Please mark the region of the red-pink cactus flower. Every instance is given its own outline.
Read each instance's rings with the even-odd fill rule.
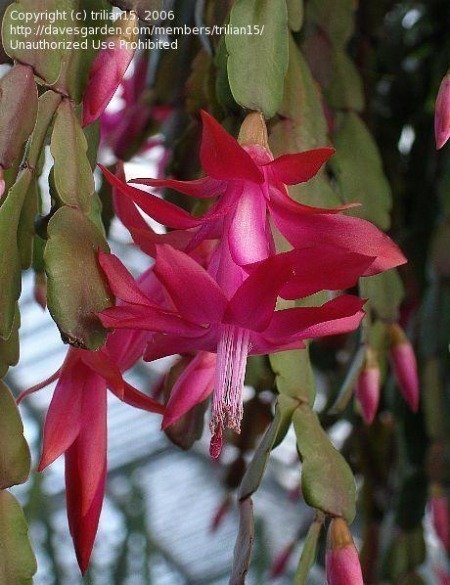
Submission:
[[[220,453],[224,426],[239,431],[242,414],[242,392],[248,354],[263,354],[304,347],[304,339],[350,331],[357,327],[363,316],[363,300],[349,295],[338,297],[319,307],[300,307],[275,312],[277,295],[295,271],[295,279],[303,280],[295,264],[297,256],[289,253],[271,257],[259,264],[231,295],[227,295],[207,271],[188,255],[167,245],[156,245],[156,260],[154,272],[164,287],[175,310],[164,309],[155,305],[141,290],[117,258],[110,254],[99,253],[100,263],[117,298],[122,299],[127,305],[112,307],[99,314],[106,327],[146,329],[156,333],[149,342],[144,358],[150,361],[164,356],[201,351],[217,354],[211,426],[212,435],[211,454],[216,458]],[[190,402],[192,408],[198,399],[187,394],[183,408]]]
[[[390,357],[396,379],[400,390],[405,400],[413,412],[417,412],[419,405],[419,382],[415,352],[404,331],[398,324],[390,324],[388,330],[391,344],[390,351]]]
[[[285,186],[309,181],[335,151],[328,147],[295,154],[287,154],[274,159],[268,147],[247,142],[243,146],[226,132],[219,123],[206,112],[202,112],[203,130],[200,159],[207,176],[193,181],[181,181],[170,179],[136,179],[131,182],[157,187],[173,188],[186,195],[202,198],[218,197],[207,213],[197,218],[176,206],[124,182],[103,168],[106,179],[123,195],[131,199],[145,212],[159,222],[171,228],[183,230],[190,229],[191,248],[203,239],[220,238],[223,250],[220,254],[222,262],[225,255],[240,267],[263,260],[273,253],[275,248],[269,221],[270,218],[293,247],[309,247],[321,244],[350,251],[372,259],[364,271],[364,275],[372,275],[404,263],[406,259],[396,245],[370,222],[340,214],[349,206],[333,209],[322,209],[299,204],[289,197]]]
[[[106,472],[106,401],[108,388],[120,399],[129,405],[151,412],[162,414],[165,408],[149,396],[140,392],[123,379],[122,372],[130,368],[142,355],[149,335],[142,331],[126,329],[109,334],[105,347],[98,351],[92,351],[70,348],[63,364],[55,374],[40,384],[22,393],[18,400],[58,379],[44,424],[42,453],[38,468],[40,472],[64,453],[65,459],[66,494],[69,525],[79,565],[82,572],[86,571],[92,551],[103,501]],[[138,281],[146,292],[155,296],[161,287],[151,271],[147,270]]]
[[[364,585],[358,553],[355,546],[347,524],[342,518],[333,518],[328,529],[327,541],[326,564],[327,585]]]
[[[450,73],[447,74],[442,81],[438,93],[435,106],[435,134],[436,148],[441,149],[446,143],[450,137]]]
[[[366,352],[365,363],[359,375],[355,392],[356,397],[360,405],[363,418],[366,424],[370,425],[373,421],[377,411],[380,397],[380,371],[378,362],[374,350],[367,348]]]

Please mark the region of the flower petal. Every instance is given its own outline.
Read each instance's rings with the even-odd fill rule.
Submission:
[[[130,329],[137,329],[155,332],[169,333],[187,336],[195,336],[204,332],[205,328],[183,320],[177,313],[167,311],[151,305],[135,305],[131,306],[118,306],[109,308],[97,314],[104,326],[109,328]]]
[[[277,299],[280,290],[292,274],[291,256],[287,254],[281,254],[267,258],[258,264],[238,289],[230,301],[223,319],[226,323],[231,323],[256,331],[262,331],[267,327],[274,313]]]
[[[270,252],[270,237],[266,231],[266,215],[267,203],[259,186],[248,182],[244,187],[238,200],[235,209],[228,231],[230,250],[235,262],[241,266],[248,264],[257,262],[267,258]]]
[[[88,366],[93,371],[99,375],[119,398],[123,397],[124,389],[124,381],[121,373],[116,364],[112,361],[107,353],[103,348],[102,350],[96,351],[80,350],[80,356],[84,364]]]
[[[279,157],[264,166],[271,170],[274,176],[275,180],[288,185],[292,185],[305,182],[315,176],[325,162],[334,154],[335,150],[330,147],[325,147],[294,154],[287,154]]]
[[[84,574],[87,570],[96,534],[104,496],[106,476],[106,453],[104,453],[102,464],[102,470],[96,488],[95,494],[90,507],[86,514],[82,515],[81,510],[81,501],[80,494],[83,488],[83,480],[79,473],[78,461],[79,457],[78,439],[68,450],[65,457],[65,470],[66,492],[67,509],[70,532],[74,542],[74,546],[80,570]]]
[[[365,276],[373,275],[405,263],[406,258],[396,244],[385,234],[368,221],[361,219],[338,214],[307,213],[294,215],[277,203],[271,203],[272,215],[275,223],[279,230],[294,247],[314,246],[318,243],[340,247],[361,255],[366,255],[375,259],[363,274]]]
[[[139,409],[160,414],[164,414],[166,408],[162,404],[158,402],[151,397],[138,390],[131,385],[125,382],[124,388],[124,392],[122,400],[127,404]]]
[[[164,335],[160,334],[154,335],[149,341],[144,356],[144,361],[153,361],[160,358],[179,354],[192,353],[197,351],[216,352],[219,335],[218,336],[218,328],[214,328],[201,335],[192,338],[173,335]]]
[[[45,420],[43,434],[43,444],[42,453],[38,467],[38,471],[42,471],[68,449],[77,437],[81,426],[81,419],[82,397],[84,386],[90,383],[91,378],[95,378],[95,374],[80,361],[75,350],[70,349],[61,370],[60,377],[55,389]]]
[[[139,288],[135,280],[122,263],[115,255],[106,253],[99,250],[98,255],[99,263],[107,278],[111,290],[117,298],[128,303],[135,304],[145,304],[149,303],[149,299]]]
[[[134,202],[127,197],[123,197],[118,191],[117,186],[113,186],[112,191],[112,197],[114,209],[116,215],[127,229],[131,232],[131,228],[138,228],[143,230],[150,229],[144,219],[139,212]],[[116,165],[116,175],[123,183],[125,180],[125,176],[122,162],[118,162]]]
[[[170,188],[186,195],[201,198],[209,198],[221,195],[225,191],[226,184],[219,180],[208,177],[204,177],[199,179],[188,181],[183,181],[172,179],[164,179],[138,178],[130,180],[131,183],[136,184],[142,184],[157,188]]]
[[[162,424],[163,430],[175,422],[197,404],[205,400],[211,393],[213,388],[214,376],[216,364],[216,355],[208,352],[199,352],[188,365],[178,379],[173,388],[166,409]]]
[[[281,290],[280,297],[287,299],[298,299],[322,290],[344,290],[355,285],[359,277],[366,272],[376,258],[345,250],[338,246],[319,245],[308,248],[298,248],[285,254],[291,259],[293,270],[295,274]]]
[[[133,201],[146,213],[151,217],[160,223],[169,227],[177,229],[186,229],[200,224],[202,220],[193,217],[185,211],[175,205],[152,194],[133,187],[128,184],[123,182],[105,167],[99,164],[99,166],[108,182],[122,194]]]
[[[194,260],[190,256],[167,245],[157,245],[156,260],[154,272],[166,289],[174,304],[184,318],[200,324],[215,323],[220,321],[225,309],[227,301],[225,296],[220,288],[213,278]]]
[[[226,132],[222,126],[211,116],[206,112],[202,110],[201,114],[203,126],[202,140],[200,150],[200,158],[202,166],[208,175],[216,179],[237,179],[246,180],[258,183],[262,183],[264,179],[263,174],[252,159],[250,155],[240,146],[236,139]]]
[[[107,403],[106,382],[96,374],[85,387],[83,393],[82,410],[81,415],[82,425],[77,439],[78,465],[82,489],[79,495],[81,499],[81,515],[86,515],[92,505],[97,489],[98,484],[101,479],[106,458],[107,442]]]
[[[364,315],[362,308],[366,300],[350,295],[343,295],[332,300],[319,307],[301,307],[276,311],[272,320],[264,335],[267,339],[285,344],[298,339],[300,340],[349,332],[357,328]]]

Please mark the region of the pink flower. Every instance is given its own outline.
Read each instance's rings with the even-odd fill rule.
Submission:
[[[306,307],[275,311],[275,305],[279,291],[286,285],[294,271],[299,283],[303,280],[296,264],[299,255],[295,252],[277,255],[259,263],[232,295],[227,295],[208,272],[188,255],[165,244],[157,245],[154,272],[164,287],[175,310],[159,308],[140,290],[130,275],[114,256],[100,253],[99,260],[116,297],[126,302],[127,306],[117,306],[104,311],[99,315],[105,327],[136,328],[164,334],[151,337],[144,358],[149,361],[173,354],[201,351],[217,354],[215,373],[211,429],[213,436],[211,443],[211,455],[216,458],[220,453],[224,426],[239,432],[242,415],[242,392],[248,354],[263,354],[304,347],[304,339],[350,331],[357,327],[363,316],[363,301],[357,297],[343,296],[336,298],[320,307]],[[195,396],[183,394],[185,403],[182,408],[192,407],[199,399]]]
[[[142,356],[149,335],[144,331],[133,331],[124,329],[113,333],[108,337],[105,347],[97,352],[70,348],[62,367],[50,378],[21,394],[19,401],[32,392],[44,387],[54,380],[58,380],[47,414],[44,425],[42,453],[38,467],[40,472],[64,453],[65,459],[66,495],[69,525],[79,565],[82,572],[86,571],[92,551],[103,501],[105,484],[107,439],[106,426],[106,393],[107,387],[120,399],[130,405],[151,412],[162,414],[165,408],[153,399],[137,390],[123,379],[122,373],[129,368]],[[139,280],[141,286],[151,295],[162,288],[149,269]]]
[[[107,46],[101,49],[92,63],[83,99],[83,114],[82,123],[83,127],[93,123],[103,113],[118,87],[134,55],[134,50],[129,41],[133,40],[129,35],[123,36],[118,34],[106,39]],[[128,28],[133,29],[137,23],[136,17],[131,13],[127,17],[120,19],[124,26],[124,30]]]
[[[441,149],[446,143],[450,137],[450,73],[447,74],[442,81],[438,93],[435,106],[435,134],[436,148]]]
[[[363,418],[366,424],[370,425],[373,421],[377,411],[380,395],[380,369],[374,351],[368,348],[366,352],[365,364],[361,371],[357,382],[355,394],[358,401],[361,407]]]
[[[448,502],[448,498],[441,486],[434,484],[431,489],[430,507],[434,528],[437,535],[441,541],[446,551],[450,552],[450,520]]]
[[[318,243],[347,250],[373,259],[362,274],[371,275],[406,262],[400,250],[388,237],[367,221],[340,214],[346,207],[334,209],[324,209],[306,206],[289,199],[285,185],[305,182],[313,177],[335,150],[327,147],[296,154],[286,154],[274,160],[268,148],[259,144],[246,144],[242,146],[231,136],[207,112],[202,112],[203,134],[199,158],[208,176],[192,181],[181,181],[170,179],[136,179],[132,182],[158,187],[169,187],[189,196],[218,199],[202,217],[195,217],[174,205],[121,181],[104,168],[103,172],[108,181],[157,221],[169,227],[183,230],[190,229],[191,249],[202,239],[221,238],[221,264],[228,255],[228,261],[242,266],[262,260],[274,253],[274,243],[269,222],[270,218],[293,247],[312,247]]]
[[[364,585],[358,553],[355,546],[347,524],[342,518],[333,518],[328,529],[326,561],[326,572],[328,585]]]
[[[388,329],[391,343],[390,356],[395,376],[401,392],[404,398],[413,412],[417,412],[419,404],[419,381],[418,377],[416,357],[412,346],[401,327],[397,324],[391,324]]]

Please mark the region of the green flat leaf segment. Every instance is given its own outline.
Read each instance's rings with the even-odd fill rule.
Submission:
[[[231,91],[236,102],[246,109],[261,111],[267,119],[273,117],[277,112],[283,97],[283,84],[287,69],[289,57],[288,48],[288,16],[286,0],[236,0],[230,14],[230,26],[241,28],[258,27],[258,31],[253,30],[253,34],[227,34],[225,38],[227,50],[229,54],[227,65]]]
[[[307,504],[312,507],[334,516],[341,516],[351,524],[355,514],[356,487],[352,472],[342,455],[335,449],[326,433],[321,427],[318,417],[308,406],[303,404],[294,411],[293,422],[297,438],[298,449],[302,460],[302,493]]]
[[[0,411],[1,415],[0,434],[0,442],[1,446],[0,455],[0,490],[22,483],[27,479],[30,469],[31,461],[28,445],[23,435],[23,426],[17,406],[11,393],[4,383],[0,380]]]
[[[16,499],[7,491],[0,491],[0,583],[3,585],[31,585],[33,576],[37,569],[36,561],[29,541],[27,524],[22,510]]]
[[[370,220],[383,230],[389,229],[390,223],[390,213],[392,205],[391,189],[383,171],[381,159],[377,146],[368,129],[356,113],[352,112],[340,113],[336,118],[336,124],[335,143],[336,153],[330,160],[330,165],[335,175],[340,193],[346,202],[359,202],[362,206],[349,210],[349,214]]]
[[[62,203],[79,208],[87,213],[91,207],[94,190],[94,181],[90,164],[87,155],[87,141],[71,104],[68,100],[63,100],[58,108],[51,140],[51,152],[55,161],[54,170],[54,178],[57,191]]]
[[[106,336],[106,332],[95,314],[112,304],[112,297],[99,271],[96,254],[98,250],[109,251],[103,236],[89,218],[77,209],[63,205],[53,216],[48,225],[48,240],[44,254],[44,258],[48,280],[48,307],[65,340],[78,347],[96,349],[102,345]]]

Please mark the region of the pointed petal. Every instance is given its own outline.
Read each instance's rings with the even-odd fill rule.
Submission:
[[[121,195],[117,188],[113,186],[112,191],[112,195],[114,210],[116,215],[127,229],[131,231],[132,228],[138,228],[143,230],[150,229],[144,219],[139,212],[134,202],[130,199]],[[122,162],[121,161],[116,164],[116,176],[120,181],[125,182],[125,176]]]
[[[106,383],[97,374],[84,389],[82,407],[82,424],[77,441],[78,465],[81,482],[81,513],[84,517],[88,512],[94,500],[98,485],[101,480],[106,459],[107,443],[107,426],[106,418],[107,414],[106,391]]]
[[[98,314],[103,325],[108,328],[137,329],[155,332],[169,333],[183,335],[187,337],[199,335],[205,331],[205,328],[186,321],[176,313],[164,310],[149,304],[150,305],[117,306],[106,309]]]
[[[194,260],[190,256],[167,245],[157,245],[156,262],[153,270],[166,289],[174,304],[184,318],[201,324],[216,323],[222,318],[226,305],[226,299],[221,289],[211,276]]]
[[[156,252],[155,244],[160,243],[166,243],[177,249],[185,250],[197,232],[197,230],[176,230],[163,234],[159,234],[155,232],[150,228],[147,225],[145,229],[133,228],[130,230],[134,243],[139,246],[141,250],[153,258]]]
[[[102,165],[98,165],[101,169],[105,177],[111,185],[117,189],[120,193],[133,201],[146,213],[151,217],[160,223],[169,227],[177,229],[186,229],[200,224],[202,220],[193,217],[185,211],[171,203],[144,191],[133,187],[128,184],[123,182],[106,168]]]
[[[266,217],[267,203],[259,186],[248,182],[243,189],[236,203],[233,217],[228,232],[228,236],[231,254],[236,263],[241,266],[263,260],[269,255],[270,249],[270,243],[268,235],[266,231]]]
[[[163,419],[162,428],[164,429],[176,422],[181,417],[197,404],[203,402],[211,393],[213,388],[214,376],[216,364],[216,355],[208,352],[199,352],[193,359],[178,379],[172,390],[169,401],[166,406],[166,412]]]
[[[306,346],[302,340],[289,341],[288,343],[283,343],[278,340],[274,341],[265,337],[264,333],[252,331],[250,335],[250,350],[249,355],[264,355],[295,349],[304,349]]]
[[[89,384],[90,379],[95,376],[76,356],[72,349],[69,353],[61,369],[60,377],[52,398],[44,423],[42,455],[38,467],[38,471],[42,471],[68,449],[77,437],[80,430],[81,421],[82,394],[85,384]]]
[[[280,293],[281,297],[287,299],[297,299],[305,297],[322,290],[344,290],[355,285],[359,277],[367,272],[367,271],[376,258],[355,253],[338,247],[319,244],[310,248],[298,248],[286,254],[291,258],[294,275],[282,289]]]
[[[81,500],[80,496],[83,488],[82,478],[79,473],[78,461],[79,457],[78,441],[77,441],[67,450],[65,458],[65,472],[67,509],[70,532],[73,538],[76,555],[81,572],[84,574],[87,570],[98,526],[99,519],[102,507],[104,495],[106,475],[106,452],[104,455],[104,460],[102,463],[102,469],[91,506],[84,516],[81,512]]]
[[[137,178],[129,181],[134,184],[142,184],[157,188],[170,188],[186,195],[201,198],[209,198],[219,196],[225,191],[226,183],[210,177],[204,177],[199,179],[188,181],[183,181],[172,179]]]
[[[294,247],[303,247],[316,245],[318,243],[340,247],[361,255],[366,255],[375,259],[365,272],[364,276],[373,275],[405,263],[406,259],[396,244],[385,234],[368,221],[361,219],[338,214],[307,213],[294,215],[280,205],[271,203],[272,215],[275,223],[279,230]]]
[[[249,154],[240,146],[236,139],[226,132],[222,126],[211,116],[206,111],[201,111],[201,115],[203,124],[203,131],[200,152],[200,158],[202,166],[210,177],[217,179],[235,179],[246,180],[258,183],[262,183],[264,179],[263,174],[257,166]]]
[[[121,300],[133,304],[145,304],[149,303],[149,299],[139,288],[135,280],[122,263],[115,255],[106,253],[99,250],[98,255],[99,263],[107,278],[109,286],[114,295]]]
[[[153,361],[160,358],[179,354],[191,354],[197,351],[215,352],[217,347],[218,339],[218,332],[216,328],[207,332],[201,336],[193,338],[185,338],[178,336],[156,334],[153,338],[149,340],[144,356],[144,361]]]
[[[357,297],[349,295],[343,295],[332,300],[319,307],[300,307],[275,312],[272,321],[264,333],[265,337],[274,341],[278,341],[283,344],[299,339],[311,339],[317,337],[332,335],[351,331],[357,328],[364,315],[362,308],[365,301]]]
[[[305,182],[315,176],[325,162],[334,154],[335,150],[330,147],[325,147],[299,153],[282,155],[264,166],[271,170],[274,176],[275,180],[288,185],[292,185]]]
[[[262,331],[267,327],[274,313],[277,299],[280,290],[292,273],[291,257],[285,253],[270,257],[262,262],[258,263],[249,276],[238,289],[230,301],[224,316],[224,322],[232,323],[256,331]]]
[[[106,351],[101,349],[97,351],[80,350],[80,356],[82,360],[88,367],[99,375],[119,398],[123,397],[124,391],[124,381],[121,373],[118,367],[110,358]]]
[[[122,400],[127,404],[136,408],[150,412],[160,414],[164,414],[165,410],[165,406],[158,402],[153,398],[149,396],[138,390],[131,385],[125,382],[124,393]]]

